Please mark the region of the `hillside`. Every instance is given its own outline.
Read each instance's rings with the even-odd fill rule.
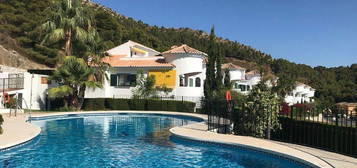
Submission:
[[[306,83],[317,89],[316,95],[320,101],[332,103],[336,101],[357,101],[357,64],[347,67],[330,68],[320,67],[313,68],[309,66],[301,64],[296,64],[283,59],[273,59],[270,55],[243,44],[225,39],[218,39],[217,41],[220,45],[220,51],[226,58],[227,63],[233,61],[242,65],[249,69],[264,67],[267,71],[271,71],[279,77],[286,77]],[[172,45],[186,44],[203,51],[207,51],[208,45],[208,34],[202,31],[185,28],[181,28],[177,29],[152,26],[117,13],[105,7],[91,3],[87,3],[92,10],[95,20],[97,29],[109,48],[131,40],[138,42],[160,51],[168,50]],[[19,47],[14,49],[22,55],[38,63],[46,65],[54,68],[62,54],[59,44],[54,44],[47,46],[43,46],[39,45],[41,41],[41,35],[36,28],[43,23],[52,12],[51,7],[57,0],[43,0],[39,1],[33,0],[9,0],[5,1],[0,1],[0,33],[4,33],[14,39]]]
[[[15,40],[8,36],[4,34],[0,33],[0,65],[4,65],[12,67],[14,67],[22,69],[48,69],[48,67],[47,66],[33,61],[19,53],[15,50],[21,50],[19,46],[17,45]]]

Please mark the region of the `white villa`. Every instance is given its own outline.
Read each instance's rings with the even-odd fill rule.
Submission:
[[[291,105],[299,103],[307,103],[314,102],[314,100],[313,98],[315,93],[315,89],[308,85],[298,82],[297,81],[295,89],[292,91],[287,95],[286,96],[284,100],[286,100],[284,101],[290,105]]]
[[[229,71],[230,79],[232,83],[233,87],[233,90],[235,90],[244,94],[248,94],[249,92],[253,87],[253,86],[258,84],[261,80],[261,76],[258,71],[254,70],[252,71],[246,72],[246,69],[232,63],[222,64],[222,69],[224,70],[228,69]]]
[[[169,50],[161,53],[155,50],[132,41],[129,41],[108,51],[109,57],[105,58],[104,61],[112,66],[111,70],[107,73],[111,80],[106,80],[103,89],[90,89],[86,90],[86,98],[96,98],[100,97],[107,98],[113,97],[118,98],[124,97],[127,98],[132,96],[132,92],[135,87],[136,75],[138,71],[143,71],[145,75],[154,76],[156,80],[155,87],[163,87],[170,88],[172,91],[166,96],[170,96],[180,100],[183,97],[189,98],[194,101],[198,101],[203,95],[203,82],[205,78],[206,65],[205,58],[208,54],[192,48],[186,45],[174,46]]]

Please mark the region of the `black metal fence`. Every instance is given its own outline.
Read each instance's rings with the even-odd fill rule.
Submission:
[[[293,107],[285,108],[283,107],[279,118],[282,128],[272,133],[272,139],[280,141],[310,146],[353,156],[357,156],[357,126],[356,121],[357,115],[355,110],[349,110],[342,108],[324,108],[326,109],[319,108]]]
[[[183,96],[153,96],[155,97],[150,97],[151,99],[166,100],[172,100],[185,102],[184,101],[192,102],[196,103],[196,108],[201,108],[201,103],[202,97]],[[125,96],[126,95],[113,95],[113,98],[116,99],[133,99],[134,97],[129,95]],[[136,97],[136,99],[149,99],[146,97]]]
[[[282,105],[280,106],[279,119],[282,128],[271,133],[271,139],[284,142],[304,145],[331,151],[357,157],[357,114],[355,110],[349,110],[342,108],[319,108],[311,106],[301,105],[291,107]],[[208,130],[220,133],[231,134],[231,133],[238,134],[240,132],[232,132],[240,129],[233,129],[243,122],[252,122],[239,119],[239,115],[245,109],[236,103],[224,101],[205,101],[204,104],[205,110],[208,117]]]
[[[208,127],[208,131],[212,131],[214,132],[228,134],[228,133],[232,133],[233,129],[233,125],[232,116],[235,104],[233,101],[219,100],[204,100],[202,105],[203,109],[208,116],[208,122],[207,120]]]

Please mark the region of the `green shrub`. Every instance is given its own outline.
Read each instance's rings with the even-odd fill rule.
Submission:
[[[85,99],[83,104],[82,109],[88,111],[96,111],[103,110],[107,109],[105,107],[105,100],[107,99],[103,98],[95,98],[91,99]]]
[[[50,105],[49,104],[50,109],[48,110],[57,110],[61,111],[60,109],[64,108],[64,99],[60,99],[58,98],[56,99],[50,99],[49,103]]]
[[[128,99],[106,99],[105,103],[105,107],[108,109],[113,110],[130,110],[129,101]]]
[[[131,99],[130,98],[129,103],[130,110],[146,110],[146,106],[147,100],[143,99]]]
[[[159,100],[147,100],[147,106],[146,110],[151,111],[163,111],[164,109],[163,105],[163,101]]]
[[[176,110],[179,112],[194,112],[195,107],[195,103],[191,102],[184,101],[182,102],[178,101],[176,105]]]
[[[153,99],[118,99],[106,98],[108,99],[100,98],[97,98],[93,99],[85,99],[85,100],[82,107],[83,110],[88,111],[104,110],[108,109],[109,110],[130,110],[153,111],[167,111],[188,112],[194,112],[195,108],[195,103],[191,102],[183,101],[165,100]]]
[[[2,116],[1,114],[0,117],[0,134],[4,133],[3,132],[2,125],[4,121],[3,117]]]

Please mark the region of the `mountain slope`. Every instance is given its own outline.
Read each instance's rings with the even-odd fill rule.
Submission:
[[[308,84],[317,89],[316,95],[320,101],[332,103],[336,101],[357,101],[357,64],[347,67],[330,68],[320,67],[313,68],[309,66],[301,64],[296,64],[283,59],[274,59],[269,55],[243,44],[225,39],[217,39],[221,49],[220,52],[227,57],[226,61],[235,61],[247,65],[248,69],[263,67],[281,77],[285,76]],[[117,13],[108,8],[92,3],[87,3],[91,8],[95,18],[96,28],[109,47],[113,47],[129,40],[132,40],[153,48],[159,51],[164,51],[168,49],[173,45],[187,44],[202,51],[207,51],[208,45],[208,35],[203,31],[186,28],[181,28],[177,29],[152,26]],[[51,8],[57,0],[8,0],[4,1],[0,1],[0,32],[8,35],[15,39],[19,46],[16,51],[29,58],[41,64],[54,67],[57,63],[62,54],[60,44],[54,44],[47,46],[43,46],[39,45],[41,41],[41,35],[36,28],[43,23],[52,12]]]

